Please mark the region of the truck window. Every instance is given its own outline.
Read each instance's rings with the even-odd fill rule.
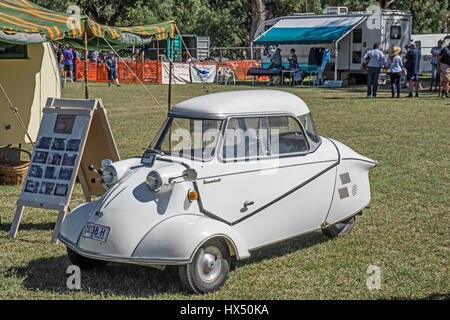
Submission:
[[[390,38],[393,39],[400,39],[401,37],[401,26],[391,26],[390,31]]]

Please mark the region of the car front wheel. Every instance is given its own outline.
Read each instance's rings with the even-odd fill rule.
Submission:
[[[324,229],[322,229],[322,233],[326,236],[332,238],[333,238],[346,235],[350,233],[354,225],[355,220],[355,216],[353,216],[353,217],[330,226]]]
[[[222,287],[226,280],[230,269],[230,259],[228,251],[225,245],[221,241],[213,240],[205,243],[198,249],[191,263],[179,267],[179,275],[182,283],[185,288],[196,293],[202,294],[215,291]]]

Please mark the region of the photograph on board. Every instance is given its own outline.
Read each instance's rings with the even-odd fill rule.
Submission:
[[[36,145],[36,148],[45,149],[50,149],[51,144],[52,140],[52,138],[50,137],[40,137]]]
[[[29,177],[40,178],[42,178],[43,173],[44,169],[40,166],[36,165],[31,165],[29,172]]]
[[[74,168],[66,168],[62,167],[59,172],[58,180],[70,180],[72,175],[73,169]]]
[[[59,196],[66,196],[67,194],[68,189],[68,185],[66,184],[56,184],[55,191],[54,190],[54,195]]]
[[[65,148],[65,139],[57,138],[56,137],[53,141],[52,148],[50,149],[55,150],[59,150],[63,151]]]
[[[34,156],[33,161],[35,163],[45,163],[48,155],[48,152],[45,152],[37,151]]]
[[[41,185],[41,187],[39,192],[40,194],[44,194],[51,195],[53,191],[55,184],[56,183],[47,182],[42,182]]]
[[[28,180],[26,183],[24,191],[26,192],[33,193],[37,193],[39,188],[39,182],[34,181],[32,180]]]
[[[71,139],[67,141],[66,149],[64,150],[69,151],[79,151],[79,149],[81,141],[80,139]]]
[[[62,165],[67,166],[74,166],[77,156],[77,154],[75,153],[72,153],[68,154],[64,154],[63,161],[62,160]]]
[[[57,177],[57,167],[49,166],[47,166],[45,170],[44,177],[46,179],[56,179]]]
[[[63,154],[59,153],[50,153],[47,160],[47,164],[58,165],[60,165],[62,160]]]

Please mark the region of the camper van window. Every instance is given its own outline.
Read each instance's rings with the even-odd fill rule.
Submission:
[[[400,39],[401,37],[401,26],[391,26],[390,33],[390,34],[391,39]]]
[[[362,29],[356,29],[354,30],[353,31],[353,38],[352,42],[355,43],[362,43]]]
[[[27,57],[27,46],[25,45],[13,45],[4,43],[0,43],[0,59],[26,59]]]

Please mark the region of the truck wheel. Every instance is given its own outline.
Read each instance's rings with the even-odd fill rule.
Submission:
[[[230,265],[230,258],[229,253],[226,247],[222,242],[215,240],[209,241],[202,245],[197,251],[192,262],[188,264],[179,267],[179,274],[181,282],[185,288],[196,293],[201,294],[216,291],[224,284],[228,276]]]
[[[108,262],[106,261],[91,259],[80,255],[76,252],[68,247],[67,248],[67,252],[69,259],[71,263],[80,267],[80,269],[92,269],[97,267],[101,267],[107,264]]]
[[[324,229],[322,229],[322,233],[326,236],[332,238],[333,238],[346,235],[350,233],[354,225],[355,220],[355,216],[352,217],[346,220],[330,226]]]

